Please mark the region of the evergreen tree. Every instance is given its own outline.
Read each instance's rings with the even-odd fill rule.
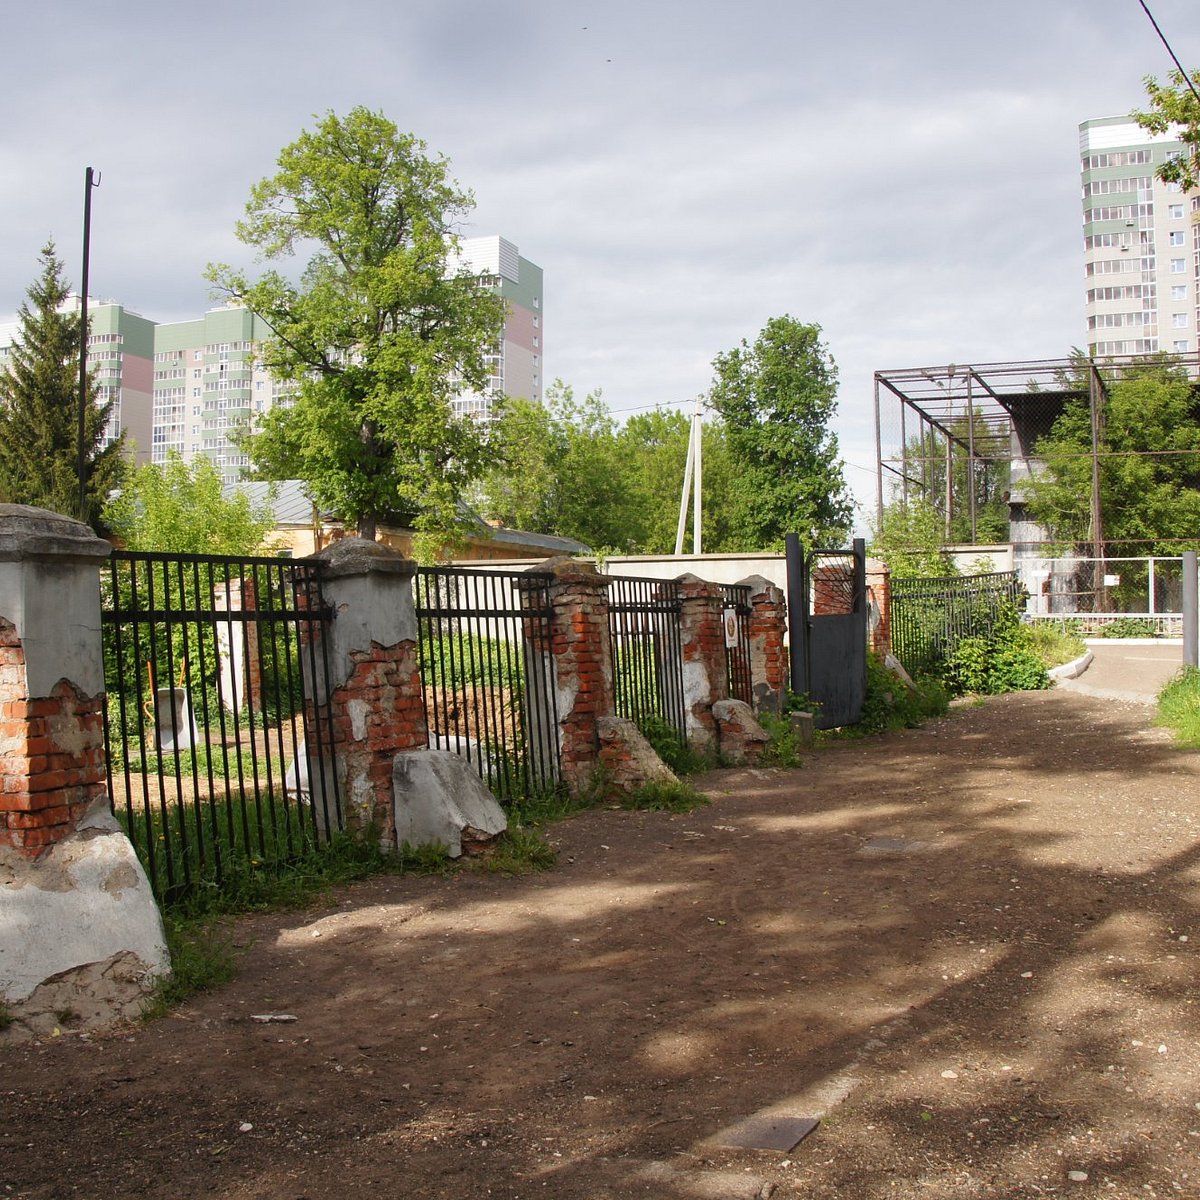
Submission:
[[[28,298],[19,311],[19,331],[10,353],[9,371],[0,373],[0,500],[45,508],[95,524],[105,498],[118,485],[123,471],[123,438],[106,447],[102,443],[113,402],[98,405],[95,379],[89,376],[84,425],[84,511],[80,512],[80,490],[77,469],[78,443],[80,312],[63,310],[71,293],[52,241],[40,253],[42,273],[26,294]]]

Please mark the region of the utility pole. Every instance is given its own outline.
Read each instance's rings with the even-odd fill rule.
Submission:
[[[702,403],[697,399],[691,424],[675,546],[675,556],[682,556],[689,496],[691,492],[693,501],[692,554],[701,554],[702,536]]]
[[[81,521],[88,520],[85,471],[86,463],[86,415],[88,400],[88,338],[89,330],[88,307],[91,209],[91,192],[100,185],[100,174],[89,166],[85,172],[85,184],[81,284],[79,382],[77,444],[78,516]]]

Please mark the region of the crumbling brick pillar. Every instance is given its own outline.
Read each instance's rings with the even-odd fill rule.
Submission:
[[[789,662],[785,641],[787,623],[786,600],[782,590],[762,576],[751,576],[740,581],[740,585],[749,587],[752,612],[749,623],[749,649],[753,704],[754,711],[779,714],[783,711],[789,680]]]
[[[572,792],[588,787],[595,772],[600,752],[598,721],[615,716],[613,692],[613,669],[608,624],[608,579],[598,573],[592,565],[558,557],[536,566],[532,572],[552,576],[548,599],[552,612],[548,647],[557,711],[558,752],[562,779]]]
[[[701,753],[714,753],[717,749],[717,727],[712,712],[713,703],[729,698],[723,616],[723,600],[720,585],[703,581],[691,573],[678,576],[682,592],[682,604],[680,637],[685,715],[689,744]]]
[[[866,584],[868,608],[868,645],[871,650],[882,656],[891,654],[890,621],[890,571],[886,564],[876,559],[868,559],[866,565]]]
[[[85,813],[107,800],[103,726],[104,682],[100,638],[98,568],[112,549],[81,523],[31,507],[0,505],[0,752],[0,843],[33,858],[74,832]]]
[[[539,703],[548,703],[552,693],[557,712],[555,735],[562,781],[573,794],[592,789],[600,767],[610,796],[633,791],[652,781],[674,781],[674,777],[630,720],[615,715],[612,651],[609,631],[608,580],[591,565],[557,557],[530,569],[530,574],[551,576],[548,597],[551,614],[548,631],[543,628],[534,641],[527,638],[524,658],[529,686],[538,681]],[[523,603],[530,604],[536,593],[531,589],[522,590]],[[535,733],[533,752],[546,755]]]
[[[111,814],[107,787],[103,723],[104,690],[99,569],[112,549],[81,522],[26,505],[0,505],[0,1000],[14,1020],[0,1037],[21,1039],[52,1032],[62,1010],[76,1013],[80,1028],[98,1028],[137,1014],[156,976],[170,971],[160,916],[144,872],[129,841]]]
[[[306,679],[306,692],[315,720],[331,722],[334,765],[315,763],[310,747],[308,775],[316,812],[334,812],[334,800],[323,791],[336,775],[345,826],[360,833],[371,828],[385,847],[394,847],[396,834],[393,801],[393,762],[398,752],[428,747],[428,737],[417,646],[418,628],[411,584],[417,565],[384,545],[356,538],[345,538],[310,557],[319,566],[323,599],[334,611],[334,620],[322,627],[329,678]]]

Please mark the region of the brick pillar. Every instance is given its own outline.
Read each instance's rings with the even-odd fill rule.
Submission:
[[[354,537],[336,541],[310,558],[319,565],[323,598],[334,609],[335,617],[324,629],[329,680],[305,681],[310,703],[316,705],[315,719],[332,722],[334,764],[346,826],[355,831],[372,827],[384,846],[396,845],[392,782],[393,764],[397,752],[427,747],[428,737],[417,648],[418,628],[411,585],[417,565],[384,545]],[[322,781],[330,777],[310,755],[309,780],[317,812],[333,811],[333,798],[322,794]]]
[[[891,654],[890,621],[890,571],[886,564],[877,559],[868,559],[866,565],[866,581],[868,608],[868,643],[871,650],[882,656]]]
[[[608,623],[608,579],[600,575],[592,565],[557,557],[530,569],[534,572],[553,576],[549,591],[550,617],[549,642],[550,673],[557,704],[559,754],[563,781],[573,793],[589,786],[600,758],[600,722],[614,717],[613,672]],[[543,678],[546,674],[540,670],[530,677]]]
[[[787,622],[786,601],[783,591],[764,577],[755,575],[739,581],[739,585],[749,587],[752,612],[749,623],[750,674],[752,683],[753,705],[755,712],[782,713],[789,681],[789,660],[785,644]]]
[[[107,802],[103,730],[104,679],[100,642],[100,601],[97,570],[112,550],[84,524],[38,509],[15,505],[0,505],[0,844],[33,858],[73,833],[86,812]]]
[[[703,581],[691,573],[677,577],[682,589],[682,604],[680,638],[683,667],[684,704],[689,744],[701,753],[715,752],[717,748],[717,728],[712,712],[712,704],[728,698],[728,688],[723,618],[723,599],[719,585]]]

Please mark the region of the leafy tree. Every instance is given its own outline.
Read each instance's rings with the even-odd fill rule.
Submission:
[[[958,574],[952,561],[945,551],[944,517],[927,499],[914,495],[907,502],[896,498],[885,508],[870,543],[870,554],[887,564],[893,579],[943,577]]]
[[[715,378],[708,398],[725,423],[730,454],[735,473],[731,488],[730,537],[742,550],[779,549],[787,532],[796,531],[810,544],[834,544],[847,537],[854,508],[843,475],[836,437],[828,427],[836,410],[837,368],[820,337],[821,327],[786,316],[770,319],[752,346],[746,342],[714,360]]]
[[[1200,101],[1190,88],[1184,75],[1177,70],[1170,73],[1167,84],[1160,84],[1152,77],[1147,77],[1145,83],[1151,106],[1149,111],[1132,113],[1134,121],[1150,132],[1157,134],[1172,133],[1189,147],[1187,152],[1162,164],[1155,172],[1162,181],[1178,183],[1185,191],[1196,187],[1200,181]],[[1192,81],[1200,85],[1200,71],[1192,72]]]
[[[202,455],[189,465],[174,451],[164,464],[149,464],[134,471],[119,494],[107,503],[103,515],[110,529],[130,550],[239,556],[258,553],[273,526],[274,518],[270,503],[256,507],[245,493],[225,494],[222,475],[212,461]]]
[[[0,371],[0,494],[6,502],[36,505],[95,524],[104,498],[118,485],[123,472],[123,437],[104,447],[103,441],[113,402],[98,404],[95,380],[89,377],[84,418],[84,509],[80,512],[78,452],[80,312],[63,310],[71,295],[52,241],[41,250],[42,273],[29,289],[19,312],[19,331],[11,350],[9,372]]]
[[[265,367],[297,388],[293,405],[273,409],[245,442],[258,470],[268,478],[298,477],[307,481],[315,501],[357,524],[360,535],[373,538],[380,518],[402,515],[433,536],[458,526],[460,495],[488,464],[486,426],[453,416],[450,401],[459,389],[484,389],[488,379],[484,353],[499,337],[504,314],[500,299],[469,275],[451,270],[451,224],[470,209],[473,199],[449,178],[446,159],[427,157],[425,144],[379,114],[358,106],[343,118],[330,112],[279,154],[278,173],[255,184],[237,235],[267,260],[285,260],[309,246],[316,247],[297,285],[276,269],[254,282],[227,266],[210,267],[209,278],[237,302],[264,318],[275,333],[262,352]]]
[[[1200,396],[1181,368],[1149,363],[1143,370],[1112,384],[1100,413],[1099,459],[1100,503],[1106,552],[1113,557],[1179,553],[1181,545],[1196,545],[1200,528]],[[1034,448],[1043,470],[1027,484],[1029,513],[1061,547],[1089,551],[1094,536],[1091,517],[1092,459],[1091,417],[1087,397],[1069,401],[1049,432]],[[1125,567],[1121,584],[1133,595],[1144,597],[1143,575]]]
[[[577,401],[572,388],[557,381],[546,389],[544,404],[518,399],[508,400],[502,407],[495,434],[499,464],[484,480],[482,506],[486,515],[512,527],[575,538],[598,550],[621,551],[628,543],[630,517],[636,507],[634,485],[620,452],[616,423],[596,391]]]

